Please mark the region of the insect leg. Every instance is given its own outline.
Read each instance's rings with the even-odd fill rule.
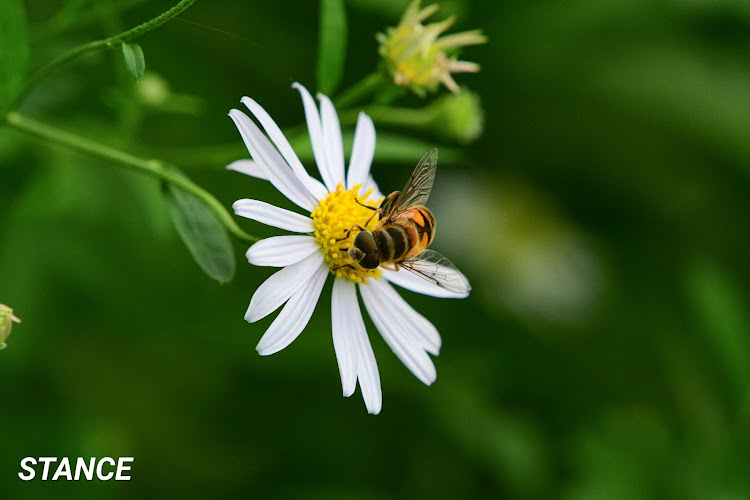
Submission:
[[[377,207],[373,207],[362,203],[357,199],[355,197],[355,202],[364,207],[375,211],[379,210],[379,208]]]
[[[383,212],[379,209],[377,209],[372,215],[365,223],[365,226],[372,220],[375,215],[378,215],[382,213]]]

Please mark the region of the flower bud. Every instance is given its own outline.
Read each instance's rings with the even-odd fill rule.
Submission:
[[[460,60],[452,53],[459,47],[486,43],[487,39],[480,30],[468,31],[440,37],[455,21],[452,17],[440,22],[423,25],[422,21],[434,13],[439,7],[435,4],[420,10],[420,0],[415,0],[406,10],[398,26],[394,28],[387,28],[385,33],[379,33],[376,37],[380,44],[379,53],[384,59],[386,67],[396,85],[408,87],[418,95],[423,96],[427,91],[434,92],[441,83],[454,93],[459,93],[459,88],[450,73],[479,72],[479,64]]]
[[[13,314],[13,309],[3,304],[0,304],[0,350],[6,347],[5,341],[10,334],[14,322],[20,324],[21,320]]]
[[[484,123],[484,113],[478,95],[465,89],[456,94],[449,94],[441,97],[430,104],[429,109],[431,116],[431,128],[443,138],[465,144],[472,142],[482,134]]]
[[[145,103],[152,106],[160,106],[165,104],[170,97],[171,91],[168,83],[164,78],[153,72],[147,72],[140,80],[137,89],[140,99]]]

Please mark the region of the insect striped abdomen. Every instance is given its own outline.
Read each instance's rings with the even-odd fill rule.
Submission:
[[[416,224],[418,233],[420,237],[420,243],[423,249],[429,245],[433,239],[435,234],[435,222],[434,217],[430,211],[425,207],[419,207],[414,209],[411,220]]]
[[[409,237],[406,231],[402,227],[393,225],[387,228],[387,232],[391,238],[392,253],[389,260],[400,260],[406,253],[410,247],[409,244]]]
[[[391,238],[389,234],[383,229],[375,229],[372,233],[378,248],[380,255],[381,262],[391,260],[392,250]]]
[[[434,237],[435,220],[430,211],[426,207],[419,206],[411,209],[403,213],[396,222],[401,226],[405,228],[409,237],[409,250],[402,258],[410,258],[419,254],[428,247]]]
[[[380,252],[380,257],[381,263],[394,261],[402,259],[403,257],[411,247],[410,242],[410,236],[405,228],[398,225],[394,224],[382,228],[376,229],[373,233],[376,243]]]

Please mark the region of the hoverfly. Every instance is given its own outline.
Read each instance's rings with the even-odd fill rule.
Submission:
[[[357,224],[349,229],[343,239],[348,238],[352,230],[359,229],[352,245],[347,250],[349,257],[358,265],[365,269],[374,269],[380,266],[386,269],[398,271],[402,267],[440,287],[456,293],[468,293],[471,289],[467,278],[445,257],[437,252],[427,249],[435,236],[435,219],[431,212],[423,205],[428,199],[435,177],[437,162],[437,149],[433,148],[421,158],[403,190],[394,192],[385,197],[379,207],[364,206],[375,211],[373,217],[378,216],[378,221],[371,233]]]

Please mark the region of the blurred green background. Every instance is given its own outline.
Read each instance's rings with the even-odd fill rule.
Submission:
[[[239,266],[234,281],[222,286],[203,275],[177,236],[155,181],[0,127],[0,299],[22,317],[0,358],[0,498],[128,497],[132,495],[358,498],[398,497],[743,498],[750,496],[750,267],[748,263],[750,195],[750,4],[743,0],[578,0],[566,1],[442,1],[438,17],[457,14],[456,30],[483,28],[490,43],[465,49],[462,58],[482,64],[482,73],[455,77],[479,95],[485,112],[485,134],[473,144],[454,144],[437,128],[408,129],[375,122],[379,139],[373,172],[383,191],[399,190],[422,152],[436,145],[442,153],[431,204],[440,228],[434,245],[469,275],[474,289],[468,300],[448,301],[402,292],[409,302],[436,325],[444,338],[436,383],[427,389],[405,369],[367,322],[383,385],[383,414],[368,416],[359,393],[343,399],[330,333],[330,293],[325,292],[309,326],[292,346],[269,358],[259,357],[253,348],[272,319],[249,325],[242,318],[253,291],[272,271],[246,264],[243,244],[233,242]],[[265,183],[223,170],[228,162],[248,155],[227,113],[246,94],[261,103],[282,127],[298,130],[304,114],[293,80],[314,90],[318,4],[309,1],[245,2],[199,1],[179,18],[139,38],[150,75],[137,85],[125,70],[119,50],[94,52],[63,66],[27,97],[24,114],[136,154],[170,160],[229,207],[238,198],[256,198],[290,206]],[[115,34],[161,13],[175,1],[36,0],[26,2],[33,68],[80,43]],[[25,456],[135,456],[131,483],[19,481],[19,461]],[[374,34],[396,24],[408,1],[348,0],[349,39],[344,87],[364,77],[379,64]],[[168,86],[166,98],[150,102],[143,83]],[[246,231],[263,236],[280,232],[242,219]],[[417,108],[427,102],[408,96],[400,104]]]

